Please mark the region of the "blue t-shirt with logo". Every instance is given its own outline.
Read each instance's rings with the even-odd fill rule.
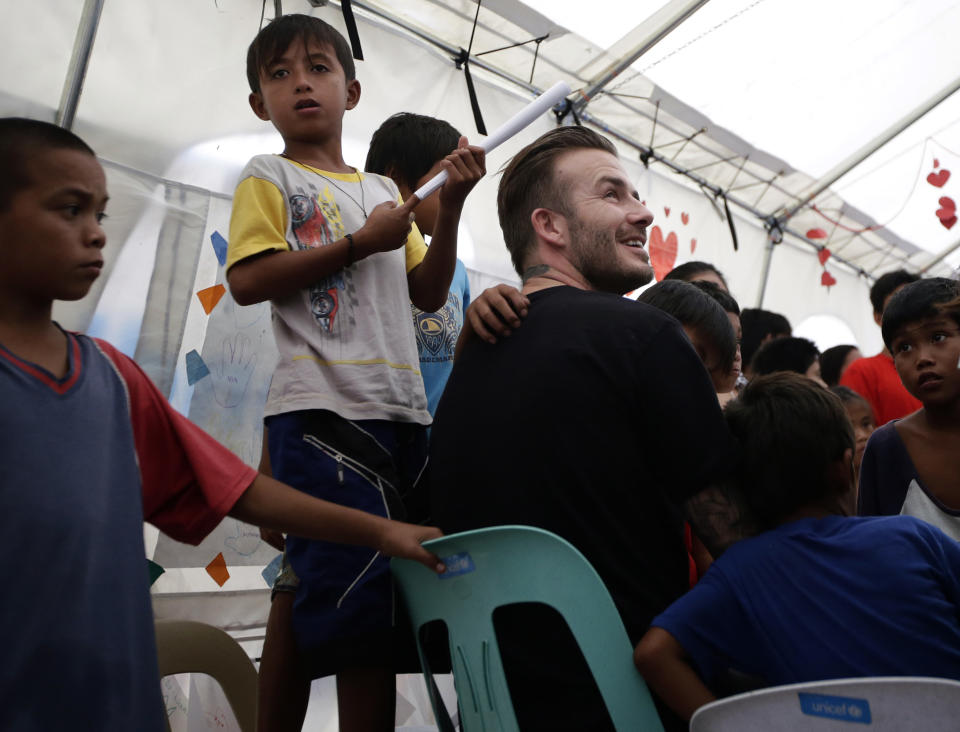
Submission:
[[[434,414],[453,366],[454,349],[464,322],[464,314],[470,302],[470,292],[466,268],[458,258],[446,303],[442,308],[432,313],[424,312],[411,304],[414,321],[420,365],[427,397],[429,414]]]
[[[652,622],[672,634],[684,649],[706,684],[728,668],[761,677],[773,685],[863,676],[933,676],[960,680],[960,545],[933,526],[911,517],[830,517],[797,520],[735,544],[720,557],[694,587]]]

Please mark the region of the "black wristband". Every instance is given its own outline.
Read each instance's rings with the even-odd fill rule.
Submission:
[[[348,232],[345,236],[347,243],[347,266],[353,265],[354,261],[354,244],[353,235]]]

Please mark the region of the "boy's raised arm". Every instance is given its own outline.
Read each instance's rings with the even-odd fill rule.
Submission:
[[[657,627],[651,627],[638,644],[634,653],[634,663],[649,685],[663,701],[687,721],[698,708],[712,701],[716,698],[705,685],[689,662],[683,648],[669,632]]]
[[[258,474],[254,481],[235,503],[228,515],[251,524],[284,531],[306,538],[372,547],[386,555],[416,560],[435,571],[442,572],[444,568],[439,558],[422,546],[420,542],[442,536],[442,532],[434,527],[424,527],[387,519],[312,497],[262,474]]]
[[[410,298],[414,305],[426,312],[433,312],[445,305],[456,264],[457,234],[462,208],[467,195],[485,173],[485,153],[481,147],[468,145],[466,137],[461,137],[459,147],[444,159],[443,168],[448,174],[447,180],[437,194],[440,202],[430,246],[422,262],[407,275]],[[404,205],[418,203],[416,196],[412,196]]]

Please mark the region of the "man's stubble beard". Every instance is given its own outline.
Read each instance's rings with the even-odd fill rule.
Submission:
[[[571,245],[571,262],[594,290],[622,295],[649,283],[653,277],[653,271],[649,264],[636,267],[628,267],[619,258],[619,247],[613,235],[605,231],[588,227],[575,216],[571,216],[569,226]]]

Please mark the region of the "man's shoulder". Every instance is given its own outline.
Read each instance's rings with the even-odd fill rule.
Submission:
[[[542,302],[544,308],[563,310],[570,308],[580,311],[600,312],[656,328],[668,323],[676,323],[675,319],[662,310],[620,295],[592,290],[584,290],[574,287],[562,286],[540,291],[532,295],[530,299]]]

